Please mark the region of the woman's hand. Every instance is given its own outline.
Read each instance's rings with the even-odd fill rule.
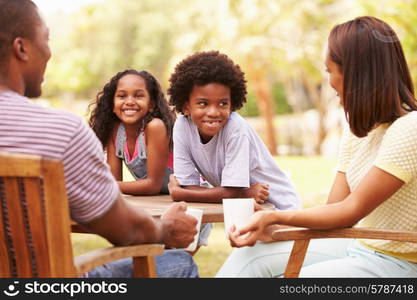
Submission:
[[[236,230],[235,226],[232,226],[229,232],[229,237],[230,243],[232,247],[238,247],[251,246],[255,245],[256,241],[259,240],[265,242],[272,242],[271,235],[272,230],[277,228],[274,226],[269,226],[273,223],[274,217],[273,219],[272,215],[275,211],[265,210],[258,210],[254,214],[249,221],[247,225],[238,230]]]

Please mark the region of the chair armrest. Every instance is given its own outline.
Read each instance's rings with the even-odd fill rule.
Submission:
[[[74,258],[74,264],[78,275],[81,275],[99,266],[124,258],[129,258],[155,256],[162,254],[164,251],[164,244],[144,244],[142,245],[129,246],[121,247],[112,247],[91,251],[87,253],[81,255]]]
[[[325,230],[316,230],[305,228],[295,228],[278,229],[272,232],[272,238],[277,241],[300,240],[323,238],[360,238],[373,239],[392,240],[404,242],[410,242],[417,243],[417,232],[409,231],[403,231],[379,229],[367,228],[349,228]]]

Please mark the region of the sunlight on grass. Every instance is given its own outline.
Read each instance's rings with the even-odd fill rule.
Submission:
[[[276,158],[277,164],[288,174],[303,202],[304,207],[312,206],[324,203],[333,180],[336,170],[336,160],[332,158],[313,156],[281,156]],[[226,238],[223,223],[216,223],[213,228],[209,237],[209,241],[208,246],[200,248],[194,256],[195,261],[199,268],[200,277],[214,277],[227,257],[233,249]],[[110,245],[106,240],[96,235],[84,234],[72,234],[74,254],[78,255],[97,248],[106,247]],[[129,172],[124,171],[125,180],[131,180]]]
[[[208,246],[204,246],[200,248],[196,254],[194,255],[194,259],[199,268],[200,277],[214,277],[217,272],[227,257],[233,249],[226,238],[224,227],[224,223],[215,223],[213,227],[209,237]]]
[[[71,235],[74,255],[76,256],[99,248],[103,248],[111,246],[111,244],[106,240],[98,235],[90,234],[72,233]]]
[[[283,171],[285,171],[294,185],[303,203],[304,208],[324,203],[326,202],[328,193],[331,187],[336,171],[336,159],[332,158],[317,156],[280,156],[275,158],[278,165]]]

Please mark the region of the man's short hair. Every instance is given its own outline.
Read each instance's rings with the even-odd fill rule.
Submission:
[[[37,6],[30,0],[0,0],[0,68],[3,68],[5,64],[8,60],[10,55],[10,49],[13,42],[16,37],[21,37],[31,39],[33,39],[35,35],[35,28],[34,24],[39,21],[39,16],[37,10]]]

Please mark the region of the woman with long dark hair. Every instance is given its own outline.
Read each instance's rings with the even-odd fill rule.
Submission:
[[[417,231],[417,107],[412,81],[399,39],[389,25],[375,17],[359,17],[332,28],[329,38],[326,65],[330,84],[336,91],[344,109],[349,127],[342,138],[337,173],[329,195],[327,204],[306,209],[290,211],[257,211],[247,226],[230,234],[231,245],[236,247],[251,246],[234,250],[220,271],[218,277],[258,276],[273,277],[282,275],[292,244],[288,242],[271,243],[270,232],[275,226],[286,225],[316,229],[329,229],[355,226],[363,227]],[[300,276],[309,277],[417,277],[417,244],[393,241],[365,240],[319,239],[311,242]]]

